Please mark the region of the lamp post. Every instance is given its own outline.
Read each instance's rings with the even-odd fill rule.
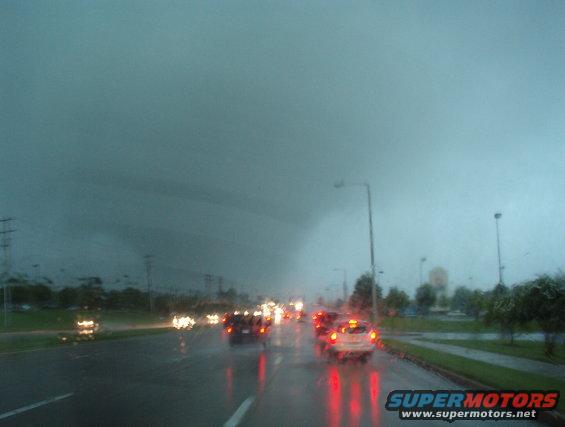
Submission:
[[[426,257],[422,257],[420,258],[419,267],[419,281],[420,287],[423,283],[423,265],[427,260],[427,258]]]
[[[499,280],[499,284],[503,284],[503,267],[501,263],[500,239],[499,226],[499,221],[497,221],[501,218],[502,214],[500,213],[495,213],[494,216],[496,225],[497,245],[498,260]]]
[[[366,188],[368,206],[369,226],[370,253],[371,265],[372,293],[372,307],[371,316],[373,324],[375,324],[377,320],[377,312],[375,280],[375,267],[373,233],[372,206],[371,193],[370,184],[366,182],[360,183],[347,183],[342,180],[335,183],[334,186],[336,188],[342,188],[348,186],[361,186]]]
[[[343,268],[334,268],[333,271],[342,271],[343,273],[343,299],[346,304],[347,302],[348,293],[347,282],[347,270]]]

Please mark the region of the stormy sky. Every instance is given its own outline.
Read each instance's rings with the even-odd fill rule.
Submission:
[[[501,211],[502,260],[507,284],[563,268],[565,261],[565,3],[560,1],[433,1],[425,2],[331,1],[18,1],[0,4],[0,142],[0,216],[15,218],[13,238],[14,270],[32,274],[32,264],[40,263],[42,273],[63,281],[80,275],[99,274],[110,284],[124,274],[143,280],[143,254],[153,254],[157,287],[202,288],[202,273],[216,274],[253,292],[324,294],[327,286],[342,281],[335,268],[347,268],[350,281],[370,267],[366,196],[361,188],[333,189],[335,180],[368,181],[373,189],[376,258],[385,289],[394,284],[412,293],[418,283],[418,259],[426,255],[425,269],[441,265],[450,272],[450,286],[490,287],[498,280],[494,212]]]

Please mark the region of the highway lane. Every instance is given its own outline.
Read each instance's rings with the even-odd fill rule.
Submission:
[[[446,379],[379,351],[367,365],[327,363],[313,343],[310,324],[290,323],[274,327],[270,348],[266,350],[254,345],[230,348],[220,328],[171,333],[0,356],[0,417],[22,407],[25,411],[0,419],[0,425],[60,426],[75,425],[106,425],[221,426],[230,421],[241,421],[241,425],[256,426],[268,424],[273,426],[294,425],[332,426],[398,425],[397,414],[384,410],[387,393],[394,389],[448,389],[457,387]],[[425,421],[417,424],[429,426],[447,424]],[[60,400],[51,403],[46,399],[63,396]],[[43,406],[24,409],[38,402]],[[517,424],[497,422],[497,426]],[[456,424],[472,425],[471,421]]]

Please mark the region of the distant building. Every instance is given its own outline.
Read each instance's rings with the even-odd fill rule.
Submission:
[[[436,267],[429,271],[429,282],[434,288],[436,292],[437,302],[442,297],[447,297],[448,283],[448,271],[441,267]]]

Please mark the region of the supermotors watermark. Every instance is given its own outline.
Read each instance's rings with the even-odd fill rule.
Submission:
[[[399,418],[405,420],[442,420],[450,422],[458,420],[492,420],[511,419],[515,420],[528,419],[537,419],[539,412],[551,410],[557,406],[560,395],[559,391],[522,390],[507,390],[501,391],[481,390],[396,390],[389,393],[385,407],[390,411],[398,411]]]

